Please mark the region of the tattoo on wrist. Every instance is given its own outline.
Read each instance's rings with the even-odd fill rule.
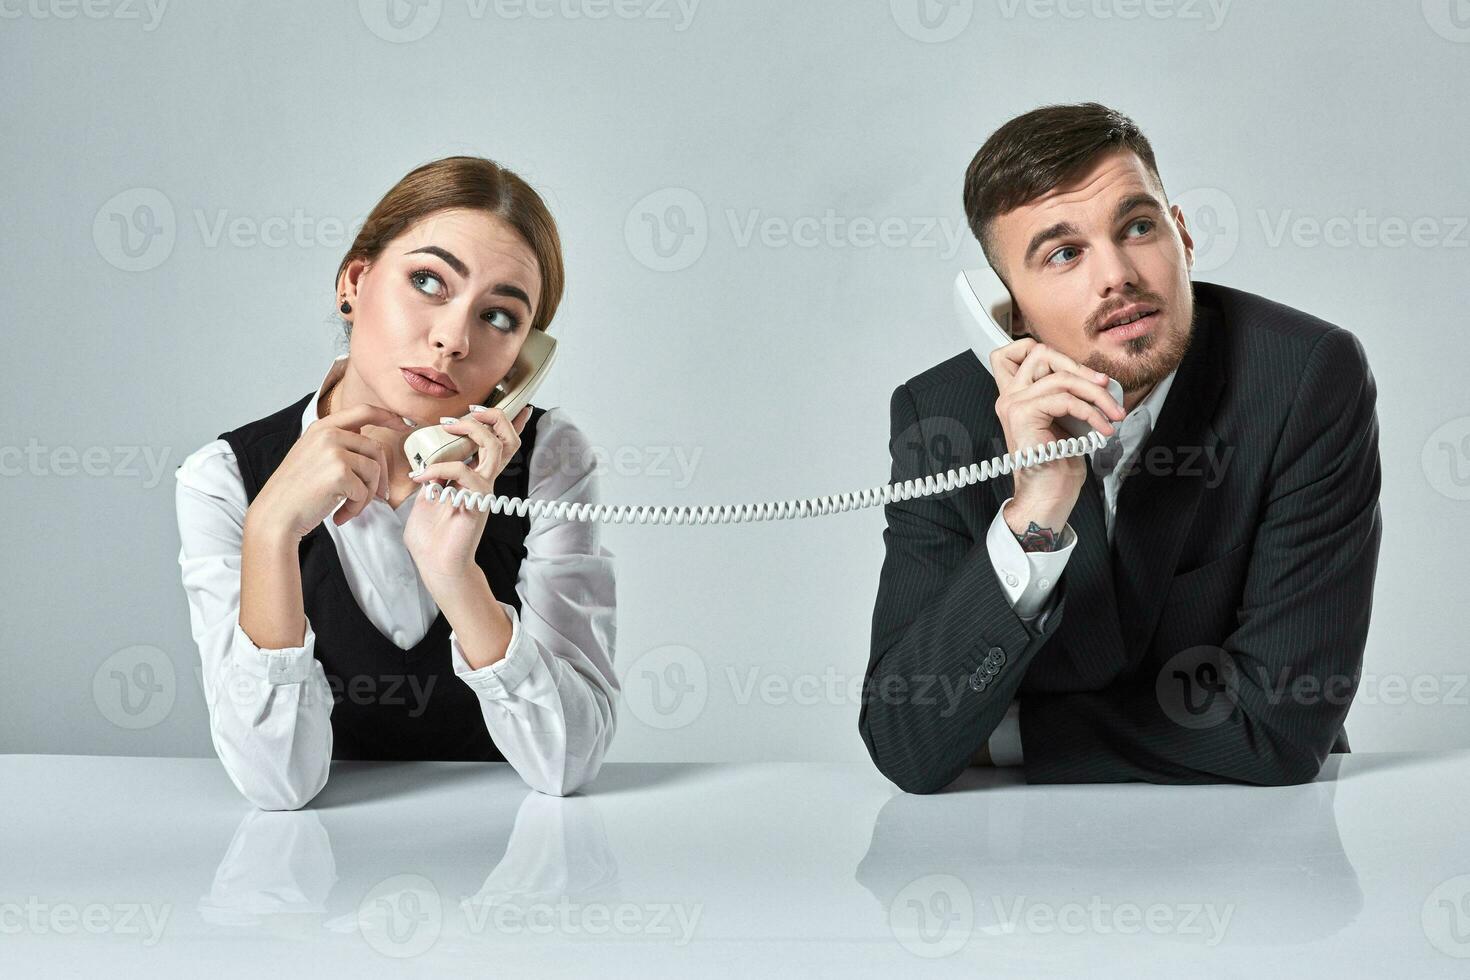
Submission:
[[[1015,535],[1024,552],[1050,552],[1057,549],[1059,534],[1051,528],[1042,528],[1032,520],[1025,532]]]

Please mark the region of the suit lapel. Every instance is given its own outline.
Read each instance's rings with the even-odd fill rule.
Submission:
[[[1225,380],[1219,337],[1220,319],[1216,311],[1201,305],[1196,291],[1194,335],[1154,427],[1119,490],[1115,520],[1113,576],[1126,649],[1135,657],[1141,656],[1155,628],[1182,547],[1193,524],[1206,474],[1205,453],[1216,452],[1219,439],[1210,423]],[[1157,447],[1155,463],[1149,464],[1149,453]]]

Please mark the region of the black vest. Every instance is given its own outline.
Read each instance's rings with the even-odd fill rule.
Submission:
[[[380,633],[359,607],[349,586],[331,535],[322,523],[301,540],[299,550],[304,609],[316,636],[314,655],[322,664],[332,692],[333,759],[504,761],[486,729],[476,693],[455,674],[451,659],[448,622],[441,611],[422,640],[407,652]],[[252,502],[300,435],[302,414],[314,394],[273,414],[220,435],[233,449],[242,477],[247,503]],[[487,512],[488,521],[475,555],[495,596],[520,610],[516,582],[531,518]],[[494,483],[495,494],[525,498],[529,483],[529,466],[538,421],[546,410],[533,406],[520,447]]]

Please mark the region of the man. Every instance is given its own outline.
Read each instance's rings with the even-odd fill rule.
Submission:
[[[1381,529],[1376,386],[1358,339],[1345,330],[1251,293],[1189,280],[1194,246],[1180,208],[1168,204],[1149,143],[1129,118],[1096,103],[1043,107],[1010,120],[988,139],[968,168],[963,197],[970,227],[1013,298],[1012,343],[992,354],[988,372],[969,349],[900,384],[890,399],[892,481],[906,480],[972,462],[927,451],[959,440],[997,455],[1066,437],[1056,419],[1074,415],[1109,438],[1095,455],[1050,462],[942,494],[889,504],[860,731],[878,769],[906,792],[925,793],[945,788],[970,763],[1021,764],[1029,782],[1298,783],[1314,779],[1330,751],[1349,751],[1343,723],[1357,685],[1369,622]],[[1121,383],[1125,402],[1117,406],[1102,374]]]

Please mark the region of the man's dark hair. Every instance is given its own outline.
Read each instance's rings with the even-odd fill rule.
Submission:
[[[993,219],[1038,197],[1084,173],[1100,155],[1122,149],[1132,149],[1163,191],[1151,145],[1131,118],[1094,101],[1079,104],[1042,106],[1013,118],[992,133],[970,163],[965,176],[963,195],[967,220],[991,267],[1002,273],[991,234]]]

